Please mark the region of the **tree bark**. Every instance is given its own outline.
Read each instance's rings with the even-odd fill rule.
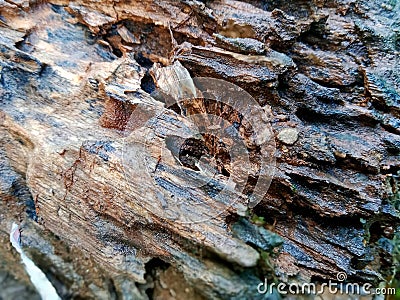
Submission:
[[[7,1],[0,2],[0,138],[1,254],[0,276],[10,276],[0,284],[6,287],[16,286],[31,296],[35,292],[7,241],[12,221],[23,222],[22,245],[64,298],[123,299],[264,299],[256,287],[265,279],[286,282],[320,282],[336,278],[337,272],[346,272],[348,282],[395,285],[397,281],[399,225],[400,81],[398,25],[400,6],[397,2],[381,5],[379,1],[180,1]],[[237,129],[245,145],[247,161],[239,154],[235,165],[227,149],[235,143],[231,135],[221,138],[212,133],[214,119],[200,117],[206,114],[225,119],[221,130]],[[213,81],[197,79],[202,77],[213,78],[219,83],[234,84],[233,92],[222,90],[218,84],[210,91]],[[254,202],[252,194],[263,177],[262,198]],[[244,182],[241,190],[229,185],[231,181]],[[4,288],[1,297],[12,297],[13,290]],[[237,99],[255,98],[254,107]],[[206,98],[214,94],[223,95],[224,100]],[[199,125],[209,130],[198,133]],[[247,123],[246,115],[257,121]]]

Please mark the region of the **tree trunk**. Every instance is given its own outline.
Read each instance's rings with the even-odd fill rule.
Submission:
[[[384,5],[379,1],[191,1],[0,1],[0,156],[1,234],[0,297],[13,298],[16,288],[20,295],[34,295],[34,289],[8,242],[12,221],[22,223],[22,245],[32,259],[46,274],[62,298],[120,299],[265,299],[256,289],[260,282],[317,282],[336,280],[338,272],[346,272],[348,283],[371,283],[374,287],[395,285],[398,265],[400,117],[399,40],[400,4],[393,0]]]

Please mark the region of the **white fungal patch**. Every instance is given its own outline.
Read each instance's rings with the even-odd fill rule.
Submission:
[[[61,299],[57,293],[54,287],[50,282],[42,271],[35,265],[33,261],[28,258],[23,251],[20,245],[20,235],[19,226],[13,222],[10,234],[10,241],[12,245],[21,256],[22,261],[29,276],[32,283],[35,287],[43,300],[56,300]]]

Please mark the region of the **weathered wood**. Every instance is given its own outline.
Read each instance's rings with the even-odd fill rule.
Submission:
[[[276,1],[263,5],[257,2],[221,1],[54,1],[37,2],[21,1],[0,1],[0,158],[1,236],[7,235],[12,221],[24,220],[22,243],[30,254],[47,273],[62,297],[112,298],[147,299],[146,291],[154,290],[154,297],[165,297],[165,273],[176,277],[182,288],[176,298],[185,298],[184,289],[193,297],[226,299],[263,298],[257,292],[257,284],[265,277],[286,281],[334,280],[338,271],[346,272],[351,282],[369,282],[375,285],[396,278],[393,269],[397,261],[393,247],[399,226],[399,73],[397,28],[385,18],[398,18],[399,4],[387,9],[372,1],[353,5],[348,1],[322,3],[305,1]],[[214,101],[212,87],[194,77],[210,77],[232,83],[246,90],[256,101],[252,108],[247,101],[235,101],[250,96],[237,89],[235,99],[226,91],[220,91],[223,101]],[[225,132],[238,129],[249,158],[231,162],[228,153],[237,144],[230,133],[218,139],[212,132]],[[6,246],[0,248],[5,269],[32,290],[21,268],[12,270],[12,258]],[[263,177],[268,191],[258,203],[251,194]],[[216,120],[204,114],[221,116],[225,121],[218,128]],[[374,26],[374,21],[380,23],[384,29]]]

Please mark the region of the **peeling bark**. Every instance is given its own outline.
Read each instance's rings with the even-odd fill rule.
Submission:
[[[179,1],[6,1],[0,2],[0,157],[1,237],[5,242],[13,220],[22,222],[22,247],[46,274],[62,298],[125,299],[229,299],[262,298],[256,287],[266,277],[271,280],[305,282],[335,279],[339,270],[347,273],[349,282],[395,284],[399,257],[396,251],[399,228],[399,107],[400,99],[398,26],[400,6],[395,2],[383,5],[378,1]],[[246,102],[229,105],[211,99],[196,77],[211,77],[235,84],[251,95],[260,109],[250,110]],[[229,135],[219,139],[213,134],[199,134],[197,125],[212,127],[213,120],[197,117],[201,113],[214,114],[227,121],[220,126],[225,131],[234,126],[242,136],[249,158],[232,165],[228,151],[234,143]],[[11,276],[0,285],[19,285],[24,293],[33,293],[33,288],[7,243],[2,242],[0,274]],[[250,196],[261,176],[272,177],[272,167],[262,171],[262,157],[276,165],[269,190],[254,208]],[[229,183],[229,178],[244,182],[242,191],[228,188],[218,199],[217,194]],[[251,124],[244,119],[247,110],[261,121]],[[2,297],[11,297],[5,288]],[[208,183],[193,187],[194,182]]]

